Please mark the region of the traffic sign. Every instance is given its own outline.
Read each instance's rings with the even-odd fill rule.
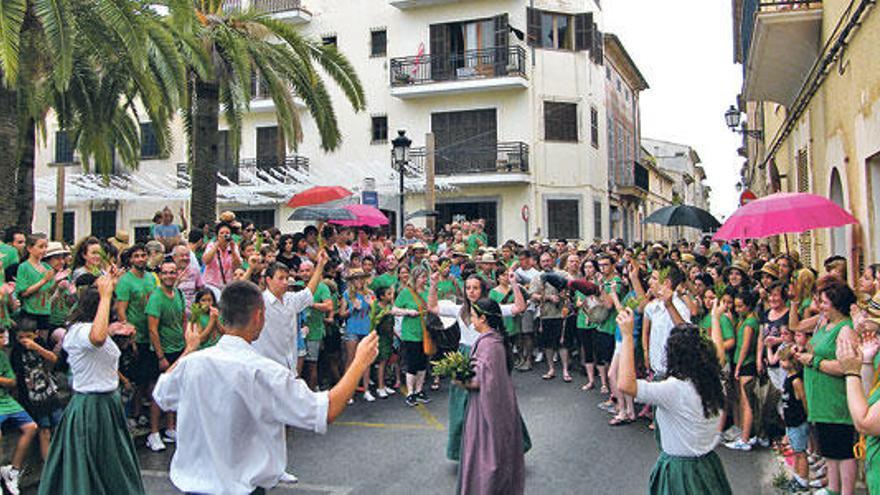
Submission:
[[[740,199],[740,206],[744,206],[750,202],[756,200],[757,196],[750,190],[746,190],[741,193]]]
[[[528,222],[530,217],[530,211],[528,205],[523,205],[522,209],[521,210],[521,214],[523,221]]]

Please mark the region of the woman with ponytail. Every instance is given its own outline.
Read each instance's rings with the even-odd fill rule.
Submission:
[[[468,391],[469,396],[462,437],[458,493],[466,494],[475,493],[486,494],[490,493],[519,494],[524,493],[524,441],[513,382],[509,372],[513,369],[511,346],[505,332],[502,311],[498,303],[487,297],[482,297],[471,305],[470,320],[475,331],[479,333],[472,350],[472,365],[475,375],[466,383],[456,383]]]

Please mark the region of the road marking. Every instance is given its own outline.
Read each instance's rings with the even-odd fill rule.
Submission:
[[[429,429],[444,431],[445,427],[437,419],[423,404],[418,404],[414,407],[419,413],[427,424]],[[408,395],[408,390],[406,386],[402,386],[401,391],[403,394]]]
[[[333,495],[346,495],[352,493],[354,487],[312,484],[299,482],[297,483],[279,483],[276,487],[269,491],[269,493],[277,493],[278,490],[283,490],[286,492],[293,490],[299,490],[313,492],[321,492]],[[141,470],[142,477],[158,478],[170,482],[169,473],[165,471],[153,470]]]

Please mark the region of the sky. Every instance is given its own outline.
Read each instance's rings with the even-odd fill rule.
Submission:
[[[720,219],[736,210],[738,196],[735,187],[743,160],[735,151],[742,143],[740,135],[731,132],[724,123],[724,112],[734,101],[742,86],[742,67],[733,62],[731,2],[727,0],[603,0],[604,30],[617,35],[651,87],[641,94],[642,137],[657,139],[690,145],[699,155],[707,175],[706,183],[712,187],[710,202],[712,212]]]

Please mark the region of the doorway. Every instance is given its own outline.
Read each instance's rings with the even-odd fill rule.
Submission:
[[[438,227],[453,222],[454,217],[462,217],[469,221],[477,219],[484,219],[486,227],[485,232],[488,237],[488,242],[490,246],[495,246],[498,244],[497,239],[498,232],[497,201],[484,201],[482,202],[453,202],[437,203],[436,208],[438,213],[438,217],[437,221]]]
[[[831,239],[830,250],[832,255],[838,255],[847,257],[846,234],[846,226],[831,229]],[[846,210],[842,181],[837,168],[834,168],[831,173],[830,190],[830,200],[842,208]]]

